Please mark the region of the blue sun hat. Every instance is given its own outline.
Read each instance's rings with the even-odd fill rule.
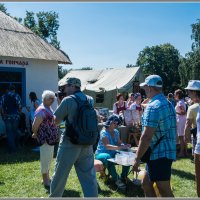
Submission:
[[[122,121],[121,121],[119,116],[115,114],[114,114],[110,116],[109,116],[107,120],[104,124],[105,127],[109,127],[112,122],[117,122],[118,125],[121,125]]]
[[[141,94],[139,93],[135,93],[134,96],[135,101],[140,95],[141,97]]]

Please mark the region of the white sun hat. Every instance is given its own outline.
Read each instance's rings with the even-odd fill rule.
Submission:
[[[200,80],[191,80],[188,82],[188,86],[184,89],[187,90],[199,90],[200,92]]]

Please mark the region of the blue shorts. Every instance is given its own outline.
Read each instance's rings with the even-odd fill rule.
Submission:
[[[146,170],[150,181],[154,182],[161,181],[166,181],[170,180],[171,174],[171,168],[173,160],[171,159],[163,158],[159,158],[161,159],[151,160],[146,164]]]

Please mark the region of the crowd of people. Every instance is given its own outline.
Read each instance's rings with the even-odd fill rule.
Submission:
[[[94,153],[93,145],[78,145],[73,143],[70,138],[71,133],[68,127],[68,123],[73,123],[78,115],[78,106],[72,95],[76,95],[83,101],[88,101],[91,106],[94,106],[94,100],[89,96],[80,91],[81,81],[77,78],[72,77],[67,79],[60,86],[67,97],[60,99],[57,95],[58,108],[53,112],[51,106],[56,99],[55,92],[48,90],[43,91],[41,102],[35,92],[30,92],[29,97],[31,103],[31,107],[26,107],[30,114],[30,129],[31,137],[35,139],[40,149],[40,162],[43,186],[50,188],[50,197],[62,197],[69,174],[73,166],[74,166],[85,197],[98,197],[98,187],[94,165],[94,159],[100,160],[107,169],[116,185],[120,188],[124,188],[130,167],[123,166],[121,176],[117,174],[114,164],[107,160],[115,157],[117,150],[128,150],[133,144],[125,144],[121,141],[119,132],[117,128],[120,124],[130,127],[129,132],[134,133],[133,128],[138,128],[141,132],[141,136],[134,136],[134,145],[138,146],[135,159],[133,163],[133,171],[139,172],[139,168],[142,158],[146,154],[150,146],[150,153],[146,162],[145,174],[142,183],[144,191],[146,197],[155,197],[156,195],[153,185],[155,182],[162,197],[173,197],[170,183],[172,163],[178,158],[188,157],[187,144],[192,142],[193,147],[192,154],[194,158],[196,183],[197,187],[197,194],[200,198],[200,105],[200,80],[190,80],[185,90],[178,89],[166,96],[162,93],[163,83],[161,76],[155,75],[149,75],[140,86],[145,92],[145,98],[139,93],[132,93],[126,101],[121,93],[116,96],[117,102],[113,104],[113,114],[104,120],[104,126],[100,133],[97,146]],[[20,134],[18,130],[27,130],[26,126],[23,126],[23,117],[22,106],[20,97],[15,91],[15,87],[10,85],[6,93],[1,98],[0,105],[1,115],[5,125],[7,137],[7,145],[9,153],[15,153],[20,145]],[[49,171],[54,152],[54,146],[59,143],[56,159],[55,170],[51,179]],[[61,122],[65,122],[65,130],[60,136],[58,126]],[[184,93],[188,93],[186,99]],[[176,150],[179,145],[179,151]]]

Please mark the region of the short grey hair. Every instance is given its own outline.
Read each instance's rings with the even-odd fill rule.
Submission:
[[[55,100],[56,97],[54,92],[49,90],[44,90],[42,94],[42,101],[44,101],[44,99],[54,98]]]

